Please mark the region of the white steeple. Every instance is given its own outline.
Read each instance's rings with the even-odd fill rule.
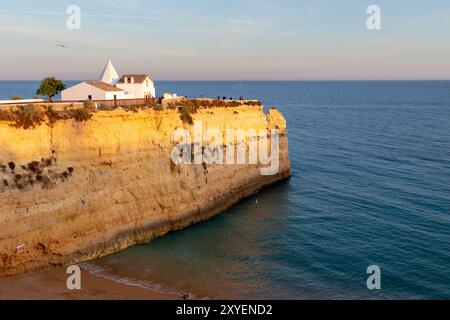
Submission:
[[[112,63],[110,59],[108,59],[108,62],[103,71],[100,77],[100,81],[110,84],[114,84],[119,80],[119,76]]]

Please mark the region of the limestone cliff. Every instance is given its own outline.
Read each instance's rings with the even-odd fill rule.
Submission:
[[[171,231],[180,229],[213,216],[264,187],[290,176],[285,120],[281,114],[274,109],[266,116],[260,106],[241,106],[235,107],[202,109],[191,116],[196,120],[202,120],[205,127],[222,129],[279,129],[282,134],[280,148],[280,169],[278,174],[271,176],[261,176],[260,165],[191,165],[173,166],[170,156],[174,144],[171,140],[174,129],[184,127],[191,131],[193,126],[182,123],[178,110],[154,110],[146,109],[132,112],[121,110],[96,112],[91,120],[80,123],[70,120],[58,121],[51,126],[44,124],[28,130],[13,127],[7,121],[0,122],[0,275],[8,275],[48,266],[82,262],[118,251],[134,244],[145,242]]]

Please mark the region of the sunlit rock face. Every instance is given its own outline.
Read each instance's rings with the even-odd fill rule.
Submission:
[[[279,168],[277,175],[261,176],[261,164],[227,165],[174,165],[170,157],[173,147],[172,135],[175,129],[184,128],[193,133],[193,125],[182,122],[179,110],[142,110],[131,112],[120,109],[96,112],[90,120],[80,123],[73,120],[60,120],[50,126],[44,123],[33,129],[15,128],[5,121],[0,122],[0,275],[9,275],[48,266],[82,262],[115,252],[134,244],[149,241],[170,231],[181,229],[200,221],[206,220],[265,187],[289,177],[288,141],[286,135],[286,122],[281,113],[272,109],[267,116],[260,105],[202,109],[192,114],[193,121],[202,121],[204,128],[255,130],[276,129],[280,131]]]

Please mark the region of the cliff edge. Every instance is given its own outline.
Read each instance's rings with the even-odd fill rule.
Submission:
[[[272,108],[267,116],[260,105],[200,109],[191,115],[193,121],[201,121],[203,128],[234,129],[246,130],[253,129],[280,130],[279,173],[265,176],[261,174],[261,164],[223,165],[194,164],[174,165],[170,157],[174,146],[173,133],[177,127],[193,133],[193,125],[182,120],[179,109],[162,110],[144,109],[132,112],[121,109],[95,112],[89,120],[80,122],[73,119],[59,120],[53,123],[44,122],[31,129],[13,127],[9,121],[0,121],[0,276],[29,271],[51,265],[64,265],[82,262],[116,252],[134,244],[147,242],[154,238],[210,218],[263,188],[290,176],[290,162],[288,158],[288,141],[286,135],[286,123],[281,113]]]

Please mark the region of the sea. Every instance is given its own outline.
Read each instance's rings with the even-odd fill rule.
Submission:
[[[118,253],[84,264],[87,270],[100,276],[125,284],[202,299],[450,299],[450,81],[268,81],[264,82],[230,81],[202,82],[156,81],[157,93],[172,92],[190,97],[223,97],[260,99],[266,108],[277,107],[287,118],[292,177],[249,198],[227,211],[210,220],[141,245],[137,245]],[[15,95],[32,98],[39,83],[35,81],[0,81],[0,100]],[[367,281],[372,274],[367,272],[370,266],[379,266],[380,290],[368,290]]]

